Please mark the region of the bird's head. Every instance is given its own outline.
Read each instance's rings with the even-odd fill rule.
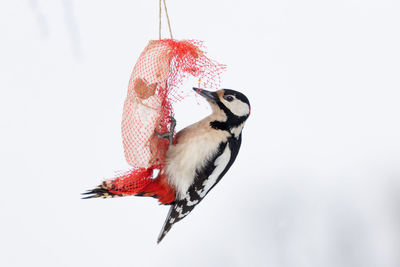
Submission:
[[[248,98],[243,94],[237,91],[229,89],[223,89],[213,92],[198,88],[193,88],[196,92],[205,98],[209,103],[215,115],[220,113],[226,116],[225,121],[233,127],[243,124],[250,114],[250,104]]]

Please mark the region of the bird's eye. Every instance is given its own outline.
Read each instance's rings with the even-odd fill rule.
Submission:
[[[227,95],[229,96],[224,96],[224,99],[230,102],[234,100],[233,96]]]

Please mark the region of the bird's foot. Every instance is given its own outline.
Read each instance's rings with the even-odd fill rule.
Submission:
[[[162,134],[158,133],[155,130],[155,135],[159,137],[160,138],[164,138],[169,140],[169,145],[171,146],[173,142],[174,130],[175,130],[176,122],[176,121],[172,116],[170,117],[171,121],[170,131]]]

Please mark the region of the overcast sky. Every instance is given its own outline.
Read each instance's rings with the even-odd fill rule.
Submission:
[[[222,86],[243,92],[250,99],[252,113],[244,129],[242,147],[236,162],[223,179],[188,217],[175,225],[160,245],[156,245],[156,239],[168,210],[153,199],[135,198],[80,200],[80,193],[113,176],[115,171],[130,169],[124,158],[120,129],[122,110],[130,74],[139,55],[150,39],[158,39],[158,0],[90,1],[2,0],[0,5],[0,172],[2,188],[0,195],[0,266],[18,266],[195,266],[344,267],[400,267],[400,34],[400,2],[396,0],[352,0],[320,1],[314,0],[246,1],[218,0],[188,1],[166,0],[175,39],[197,39],[205,41],[209,56],[229,67],[222,76]],[[199,120],[211,111],[206,104],[192,95],[175,108],[179,129]],[[184,85],[189,90],[194,85],[189,82]],[[162,35],[168,37],[166,26]]]

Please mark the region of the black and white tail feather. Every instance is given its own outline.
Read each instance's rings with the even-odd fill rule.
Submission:
[[[109,186],[111,186],[111,182],[109,181],[105,181],[100,184],[100,185],[93,189],[89,190],[87,190],[87,192],[80,194],[83,195],[87,195],[84,197],[82,197],[82,199],[99,198],[112,198],[124,196],[122,194],[118,194],[112,193],[109,191]]]

